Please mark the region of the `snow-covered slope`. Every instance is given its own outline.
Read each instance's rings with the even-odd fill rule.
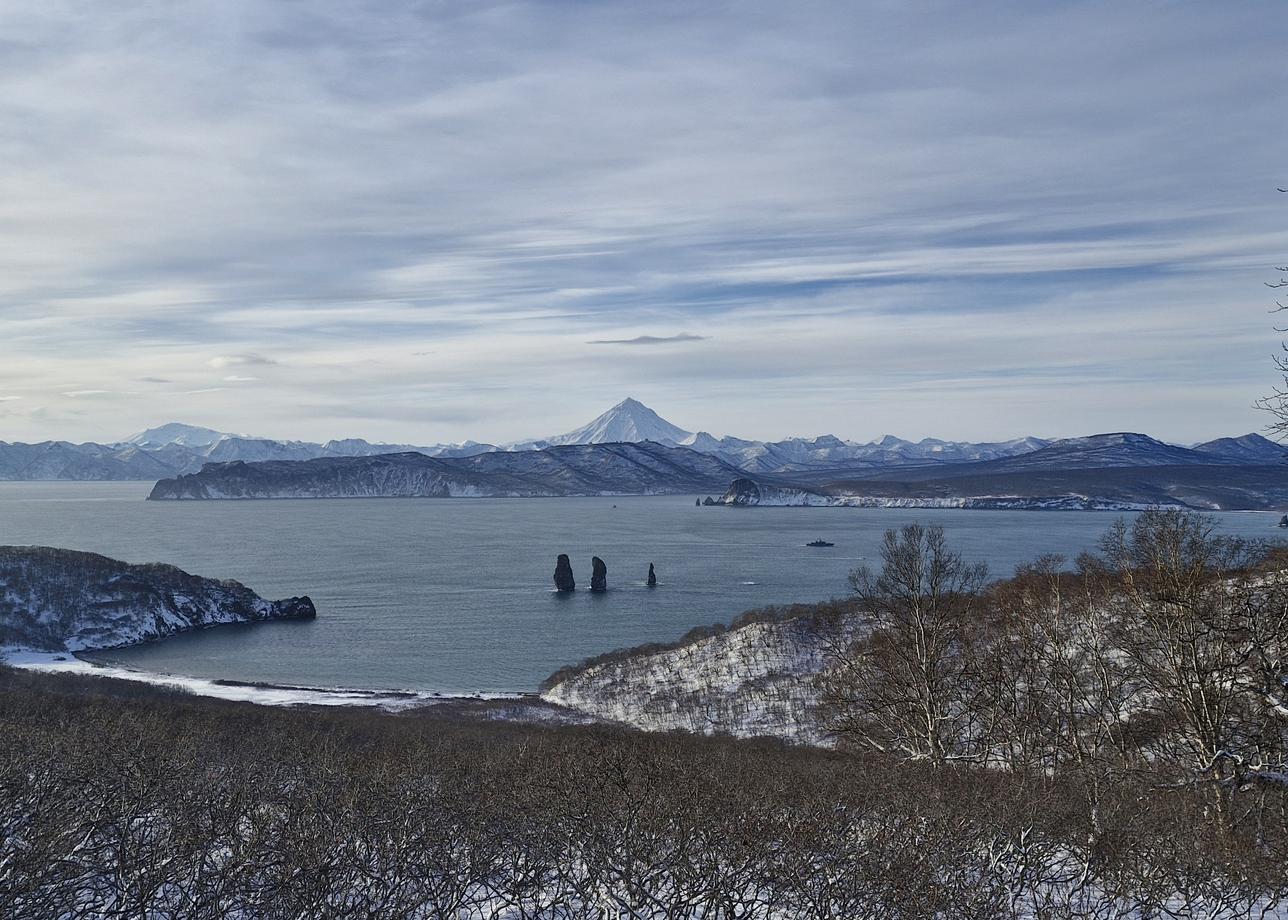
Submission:
[[[1033,436],[999,442],[954,442],[928,438],[913,443],[888,434],[878,440],[866,443],[845,440],[831,434],[810,438],[795,437],[776,441],[747,440],[729,436],[718,438],[703,430],[684,439],[679,444],[704,452],[716,454],[746,470],[764,472],[791,471],[843,467],[857,468],[940,463],[963,463],[1022,455],[1046,447],[1050,442]]]
[[[998,461],[989,468],[994,470],[1011,472],[1021,470],[1087,468],[1138,467],[1219,463],[1223,460],[1179,446],[1168,444],[1143,434],[1131,432],[1116,432],[1056,440],[1038,450]]]
[[[858,507],[943,508],[1034,510],[1137,510],[1157,506],[1174,506],[1203,511],[1288,510],[1288,481],[1283,464],[1240,464],[1236,462],[1167,462],[1178,453],[1202,457],[1194,451],[1171,447],[1137,435],[1123,444],[1112,437],[1083,439],[1085,451],[1065,441],[1037,453],[1052,453],[1042,465],[1029,456],[970,464],[954,464],[932,467],[904,467],[826,474],[793,473],[743,474],[713,503],[740,506],[769,505],[840,505]]]
[[[154,479],[167,474],[172,467],[165,459],[152,452],[130,445],[118,448],[92,443],[77,444],[61,441],[47,441],[38,443],[0,443],[0,480],[66,480],[85,481]]]
[[[853,470],[893,466],[962,463],[1018,456],[1047,446],[1048,442],[1038,438],[1028,437],[1002,442],[951,442],[928,438],[918,442],[907,441],[888,435],[877,441],[866,443],[847,441],[833,435],[824,435],[813,438],[790,438],[778,441],[756,441],[731,437],[717,438],[706,432],[700,432],[680,442],[684,446],[716,455],[735,465],[752,472],[787,472],[845,468]]]
[[[130,444],[147,449],[152,449],[172,444],[186,447],[197,448],[207,447],[224,438],[237,437],[236,435],[217,431],[209,428],[176,422],[173,422],[145,430],[126,439],[123,443]]]
[[[1236,438],[1221,438],[1195,445],[1192,449],[1198,453],[1245,463],[1281,463],[1288,462],[1288,447],[1270,440],[1256,433],[1250,433]]]
[[[45,547],[0,546],[0,646],[51,651],[102,649],[135,644],[187,630],[216,625],[272,619],[311,619],[317,614],[308,596],[268,602],[238,582],[213,580],[191,575],[173,566],[159,564],[133,565],[91,553]]]
[[[596,418],[586,425],[565,434],[544,439],[544,443],[551,445],[594,444],[650,441],[675,446],[690,437],[692,433],[676,426],[662,418],[653,410],[632,398],[627,398]]]
[[[826,666],[829,650],[849,643],[866,628],[866,621],[853,612],[837,615],[832,611],[778,619],[756,620],[670,646],[650,647],[615,653],[557,673],[544,686],[541,699],[599,719],[619,722],[650,731],[681,730],[705,734],[721,732],[744,737],[773,736],[800,743],[828,744],[815,716],[818,697],[813,678]]]
[[[135,440],[109,445],[93,443],[73,444],[69,442],[13,443],[0,442],[0,480],[152,480],[199,471],[206,462],[300,460],[332,456],[367,456],[411,450],[433,456],[466,456],[498,449],[488,444],[438,445],[425,447],[373,443],[360,439],[333,440],[325,444],[243,437],[175,423],[135,435]],[[207,437],[199,432],[208,432],[216,438],[208,443],[198,443]],[[162,442],[168,432],[175,433],[175,439]]]

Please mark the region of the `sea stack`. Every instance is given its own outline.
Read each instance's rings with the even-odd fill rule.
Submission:
[[[647,577],[647,585],[654,588],[657,584],[657,578],[655,573],[654,564],[650,562]]]
[[[590,590],[593,592],[603,592],[607,591],[606,582],[607,567],[603,560],[597,556],[592,557],[592,573]]]
[[[554,583],[558,592],[569,592],[575,590],[575,581],[570,560],[568,554],[558,554],[554,577]]]

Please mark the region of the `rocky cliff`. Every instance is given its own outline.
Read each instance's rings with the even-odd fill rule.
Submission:
[[[222,624],[279,619],[312,619],[317,614],[308,596],[268,602],[238,582],[205,579],[164,564],[134,565],[91,553],[45,547],[0,546],[0,646],[50,651],[73,651],[118,647],[160,638],[179,632]]]

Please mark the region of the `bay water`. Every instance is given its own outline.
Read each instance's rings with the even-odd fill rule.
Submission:
[[[269,599],[308,594],[318,607],[317,620],[220,627],[98,656],[129,668],[191,677],[316,687],[346,687],[467,693],[479,691],[531,691],[556,668],[611,649],[677,638],[693,626],[728,621],[747,609],[844,596],[850,569],[874,562],[884,530],[915,521],[943,524],[952,546],[1000,578],[1044,551],[1075,556],[1093,548],[1119,513],[819,508],[695,507],[694,496],[531,499],[361,499],[146,502],[151,483],[0,483],[0,544],[38,544],[93,551],[132,562],[167,562],[201,576],[238,580]],[[1216,514],[1224,533],[1275,539],[1278,513]],[[570,554],[579,588],[571,596],[554,593],[552,575],[558,553]],[[608,563],[608,593],[588,592],[592,554]],[[657,567],[658,587],[644,584],[650,561]],[[821,537],[836,546],[814,549],[804,544]]]

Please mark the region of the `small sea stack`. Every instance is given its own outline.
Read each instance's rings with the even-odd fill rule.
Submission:
[[[652,587],[656,587],[657,583],[657,578],[653,563],[649,564],[647,579],[647,586]]]
[[[553,578],[557,592],[569,592],[574,591],[576,586],[570,559],[567,554],[558,554],[556,567]]]
[[[593,592],[604,592],[607,590],[606,581],[607,567],[603,560],[597,556],[592,557],[592,573],[590,590]]]

